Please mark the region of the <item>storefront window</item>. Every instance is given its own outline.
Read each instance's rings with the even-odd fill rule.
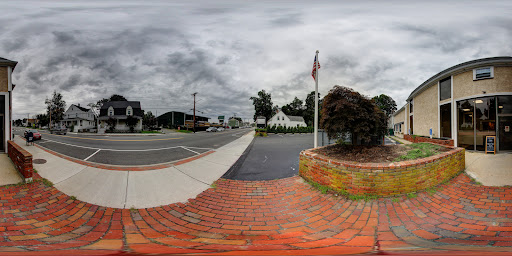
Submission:
[[[486,97],[484,98],[478,98],[474,100],[475,109],[475,113],[476,139],[476,150],[483,151],[485,150],[485,136],[496,136],[496,104],[495,97]]]
[[[441,105],[440,108],[441,129],[440,133],[440,137],[446,138],[450,138],[452,137],[451,132],[451,103],[446,103],[448,104]]]
[[[458,146],[461,147],[472,150],[474,150],[474,100],[465,100],[457,102],[458,122]]]
[[[497,96],[498,102],[498,121],[499,151],[507,151],[512,150],[512,96]]]

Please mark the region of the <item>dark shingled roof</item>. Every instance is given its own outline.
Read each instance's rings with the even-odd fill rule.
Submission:
[[[88,112],[89,110],[89,109],[73,104],[71,105],[73,105],[79,109],[85,112]]]
[[[5,65],[13,67],[13,69],[14,69],[18,62],[10,60],[0,57],[0,66],[5,66]]]
[[[103,104],[101,108],[102,109],[108,109],[111,105],[114,109],[118,108],[122,108],[124,109],[130,106],[133,108],[141,108],[140,102],[138,101],[112,101],[104,103]]]
[[[291,120],[289,121],[304,122],[304,118],[300,116],[293,116],[287,115],[287,117]]]

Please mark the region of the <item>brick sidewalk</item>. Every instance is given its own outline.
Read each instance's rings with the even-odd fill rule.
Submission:
[[[215,188],[210,188],[188,202],[147,209],[131,210],[100,207],[75,200],[55,189],[39,182],[22,187],[0,187],[0,255],[63,255],[68,254],[101,255],[124,252],[139,253],[202,253],[230,255],[244,254],[273,255],[351,254],[373,252],[382,252],[398,254],[414,251],[416,255],[456,255],[449,250],[470,255],[497,255],[501,252],[512,252],[512,188],[488,187],[471,184],[467,176],[463,174],[433,194],[421,193],[415,198],[404,197],[399,200],[383,199],[372,201],[354,201],[323,194],[313,189],[299,177],[257,182],[226,180],[219,180]]]

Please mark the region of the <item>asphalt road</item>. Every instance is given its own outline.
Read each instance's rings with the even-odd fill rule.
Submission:
[[[41,131],[42,139],[35,142],[36,144],[59,153],[78,159],[96,163],[115,165],[150,165],[171,162],[190,157],[218,148],[235,140],[250,131],[250,129],[234,129],[220,132],[209,133],[205,132],[189,133],[171,133],[163,135],[149,136],[96,136],[77,134],[58,135],[50,134],[45,131]],[[15,135],[23,135],[24,129],[15,129]]]
[[[278,135],[269,133],[268,137],[256,137],[253,142],[235,164],[226,173],[223,178],[239,180],[269,180],[290,177],[298,174],[299,166],[299,153],[303,150],[313,147],[313,134],[286,134]]]

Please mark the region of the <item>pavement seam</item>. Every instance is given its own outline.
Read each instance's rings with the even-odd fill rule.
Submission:
[[[79,171],[63,180],[56,183],[54,184],[59,184],[71,178],[72,177],[73,177],[78,174],[85,170],[85,169],[89,167],[90,166],[83,166],[83,168]]]
[[[125,199],[124,197],[123,209],[126,209],[126,205],[128,193],[129,179],[130,171],[127,171],[126,180]]]
[[[204,182],[184,172],[177,167],[179,166],[173,166],[175,169],[187,176],[195,180],[207,185],[211,185],[211,184]]]

